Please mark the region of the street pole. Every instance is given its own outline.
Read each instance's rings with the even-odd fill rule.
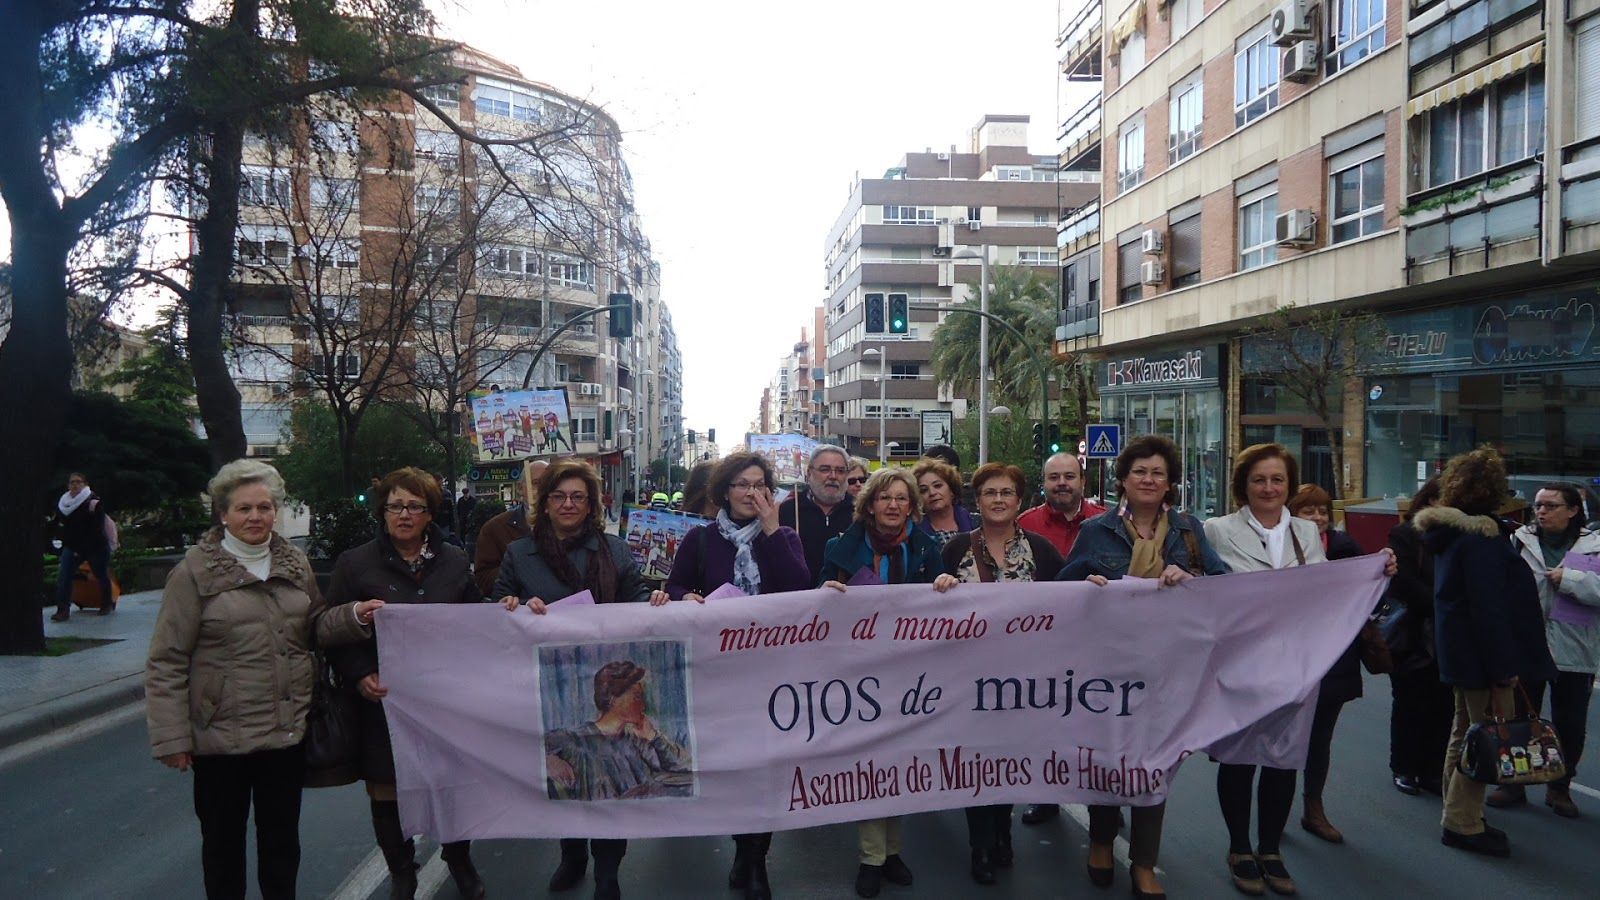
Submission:
[[[879,457],[880,467],[887,465],[886,420],[886,395],[888,366],[887,351],[887,345],[883,343],[880,347],[880,365],[879,380],[880,384],[879,427]]]
[[[1027,346],[1028,336],[1006,320],[985,311],[976,311],[960,306],[941,306],[937,304],[916,304],[913,308],[934,310],[948,314],[965,314],[979,316],[983,323],[994,322],[1007,330],[1016,337],[1021,345]],[[1041,365],[1041,420],[1047,424],[1051,421],[1050,407],[1049,362],[1045,361]],[[980,425],[985,420],[980,419]]]
[[[636,501],[642,499],[640,495],[642,487],[640,456],[643,429],[638,412],[640,391],[639,360],[639,343],[637,338],[630,338],[631,359],[630,380],[632,391],[630,406],[633,419],[633,491]]]
[[[988,425],[989,320],[988,316],[989,246],[985,244],[980,246],[980,336],[979,373],[979,440],[977,465],[982,466],[988,461],[989,442]]]

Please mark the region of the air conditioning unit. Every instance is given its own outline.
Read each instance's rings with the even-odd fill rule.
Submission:
[[[1155,229],[1147,229],[1141,233],[1141,242],[1142,252],[1147,255],[1160,255],[1163,251],[1163,233]]]
[[[1303,83],[1314,79],[1318,72],[1319,47],[1317,41],[1303,40],[1290,46],[1283,54],[1281,71],[1283,79],[1294,82]]]
[[[1165,283],[1165,272],[1164,267],[1159,261],[1143,261],[1140,266],[1141,284],[1159,286]]]
[[[602,385],[597,383],[582,383],[579,387],[579,392],[580,396],[599,396],[603,394],[604,389]]]
[[[944,226],[950,224],[951,220],[947,217],[939,217],[936,221],[936,225],[940,226]]]
[[[1289,246],[1305,246],[1315,244],[1317,217],[1311,209],[1292,209],[1277,216],[1275,220],[1275,235],[1276,243]]]
[[[981,221],[976,219],[969,219],[967,222],[967,226],[970,231],[978,231],[981,227]]]
[[[935,246],[932,251],[932,255],[937,258],[949,257],[952,252],[952,248],[947,246]]]
[[[1271,16],[1270,28],[1273,44],[1280,46],[1288,46],[1298,41],[1314,38],[1314,20],[1310,0],[1289,0],[1274,10]]]
[[[937,160],[942,161],[948,161],[950,157],[949,153],[945,152],[940,152],[936,154]]]

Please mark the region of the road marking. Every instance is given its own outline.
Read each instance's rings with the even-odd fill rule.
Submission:
[[[1089,820],[1087,806],[1082,804],[1063,804],[1062,808],[1086,833],[1089,829]],[[1114,857],[1120,868],[1127,870],[1131,864],[1130,855],[1130,844],[1119,834],[1114,841]],[[1164,871],[1161,867],[1157,866],[1154,871],[1159,876],[1163,875]]]
[[[71,725],[15,744],[0,750],[0,767],[49,751],[56,750],[69,744],[86,739],[110,729],[144,717],[146,703],[138,701]]]
[[[1570,784],[1571,789],[1600,800],[1600,791],[1575,782]]]
[[[448,869],[442,858],[442,848],[435,851],[421,869],[418,876],[418,886],[415,896],[417,900],[431,900],[439,890],[448,876]]]
[[[388,877],[387,865],[379,849],[374,848],[363,860],[331,894],[329,900],[366,900]]]

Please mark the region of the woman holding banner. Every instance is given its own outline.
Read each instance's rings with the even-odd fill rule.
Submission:
[[[508,548],[492,593],[509,612],[525,604],[535,614],[545,614],[548,604],[586,590],[592,594],[595,603],[644,602],[659,606],[668,601],[665,591],[650,591],[622,538],[606,533],[600,478],[586,462],[569,458],[555,461],[542,472],[535,488],[529,535],[514,542]],[[594,895],[597,900],[620,897],[618,873],[626,848],[626,839],[574,839],[561,839],[561,860],[547,887],[553,893],[573,888],[584,875],[591,850],[594,857]]]
[[[874,584],[932,583],[941,593],[958,582],[944,571],[938,543],[914,524],[921,509],[918,489],[911,473],[901,468],[882,468],[869,478],[855,503],[855,520],[845,532],[827,541],[820,577],[822,585],[845,593],[847,582]],[[860,865],[855,884],[856,894],[867,899],[879,895],[883,879],[902,886],[912,885],[913,874],[900,855],[900,816],[858,822]]]
[[[977,499],[981,526],[952,538],[943,548],[944,571],[961,583],[1028,582],[1051,579],[1064,563],[1059,553],[1046,537],[1023,531],[1016,523],[1027,487],[1025,475],[1017,466],[996,462],[983,465],[974,474],[972,484]],[[970,875],[977,884],[995,884],[995,868],[1010,868],[1013,862],[1010,803],[965,808],[971,856]]]
[[[703,602],[706,595],[730,583],[747,596],[801,590],[811,587],[808,569],[798,535],[790,528],[778,525],[778,507],[773,498],[776,482],[770,463],[759,454],[743,452],[724,457],[711,472],[706,493],[707,502],[716,508],[715,522],[691,528],[682,541],[664,588],[673,599]],[[728,878],[729,888],[742,889],[747,900],[767,900],[771,895],[766,866],[771,833],[733,835],[736,851]]]
[[[1231,570],[1212,549],[1198,520],[1172,508],[1176,500],[1176,485],[1181,483],[1181,455],[1171,439],[1156,435],[1144,435],[1130,440],[1115,462],[1115,479],[1121,500],[1117,507],[1086,522],[1056,580],[1069,581],[1085,580],[1101,586],[1123,577],[1158,579],[1162,586],[1173,586],[1193,577],[1226,574]],[[1165,805],[1134,807],[1131,812],[1130,875],[1135,898],[1158,898],[1166,896],[1156,874]],[[1110,885],[1114,877],[1113,845],[1122,820],[1119,806],[1090,805],[1090,844],[1087,866],[1090,881],[1098,886]]]

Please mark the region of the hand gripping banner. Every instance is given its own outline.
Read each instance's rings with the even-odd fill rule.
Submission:
[[[1372,556],[1303,568],[1195,579],[1168,589],[1138,578],[1109,583],[961,584],[942,594],[927,585],[857,587],[694,602],[554,607],[544,616],[492,606],[392,605],[379,614],[378,644],[404,826],[443,841],[514,837],[646,837],[760,832],[983,804],[1048,801],[1145,805],[1163,801],[1178,766],[1188,754],[1213,749],[1224,759],[1299,768],[1304,764],[1307,716],[1321,678],[1353,640],[1384,590],[1383,558]]]

